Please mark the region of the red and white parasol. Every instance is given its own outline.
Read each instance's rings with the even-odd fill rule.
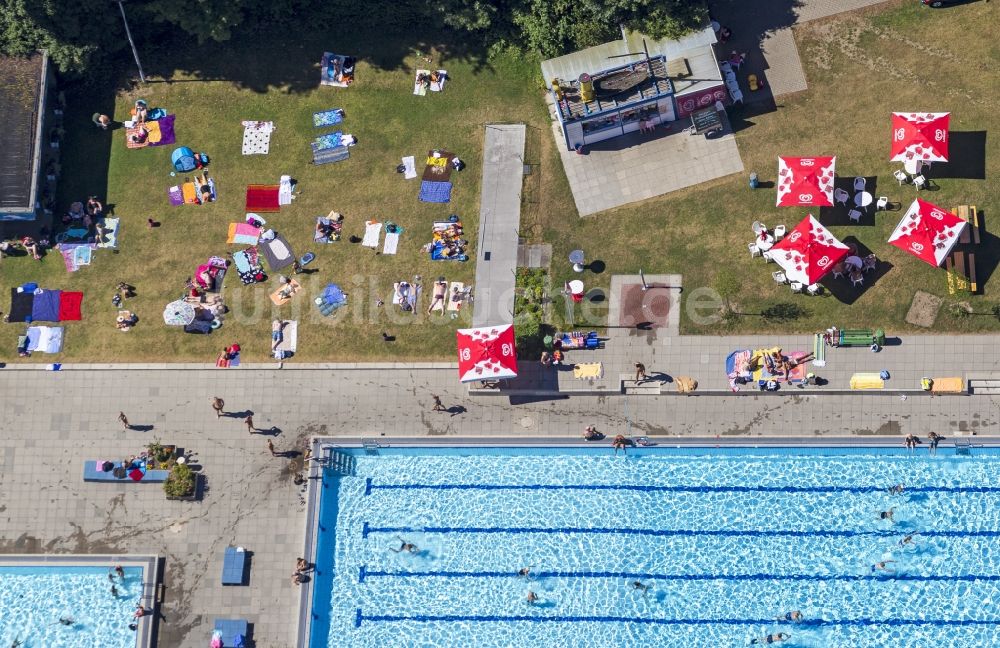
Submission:
[[[460,329],[456,331],[459,363],[460,382],[468,382],[480,380],[513,378],[517,376],[517,363],[514,330],[512,324],[468,329]]]
[[[834,178],[836,156],[826,157],[779,157],[777,187],[777,206],[833,206]]]
[[[928,162],[947,162],[949,154],[949,129],[950,113],[907,113],[893,112],[892,117],[892,138],[891,161],[905,162],[913,159]]]
[[[831,270],[834,266],[848,255],[849,249],[846,245],[837,239],[820,223],[811,214],[802,221],[784,238],[773,246],[768,253],[771,259],[781,266],[790,281],[808,285],[816,283]]]
[[[912,204],[895,229],[888,242],[935,266],[940,266],[952,250],[968,223],[948,211],[917,198]]]

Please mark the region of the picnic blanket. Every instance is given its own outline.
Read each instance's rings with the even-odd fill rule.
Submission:
[[[419,96],[425,96],[428,89],[434,92],[439,92],[443,90],[447,76],[446,70],[437,70],[438,81],[429,81],[426,85],[420,81],[421,74],[429,77],[431,73],[430,70],[422,69],[418,69],[415,73],[414,91],[413,94]]]
[[[27,351],[38,352],[53,354],[61,352],[63,341],[63,327],[34,326],[28,328],[26,334],[28,338]]]
[[[179,206],[184,204],[184,198],[182,190],[180,186],[173,186],[168,189],[168,199],[171,206]]]
[[[349,57],[329,52],[324,52],[321,61],[321,85],[327,85],[339,87],[347,87],[353,82],[355,61],[353,57]]]
[[[105,217],[103,225],[105,229],[104,237],[97,240],[97,247],[103,249],[113,249],[118,247],[118,238],[120,223],[120,218],[115,218]]]
[[[340,307],[347,303],[347,296],[337,284],[329,284],[325,287],[321,296],[315,299],[316,304],[323,316],[329,316]]]
[[[296,258],[288,242],[279,234],[272,239],[261,244],[260,250],[267,261],[269,266],[272,271],[277,271],[291,265],[295,262]]]
[[[320,127],[336,125],[342,122],[344,117],[344,111],[339,108],[313,113],[313,121],[314,127]]]
[[[21,322],[30,321],[33,309],[34,295],[34,291],[23,291],[19,292],[17,288],[11,288],[11,304],[8,310],[8,321],[13,322]]]
[[[82,292],[66,291],[62,291],[59,303],[58,314],[58,321],[78,321],[82,319],[82,300],[84,296]]]
[[[455,157],[453,153],[446,151],[438,151],[439,157],[434,157],[434,151],[429,151],[426,160],[425,169],[422,176],[422,180],[441,182],[448,181],[453,170],[452,161]]]
[[[362,242],[362,246],[378,249],[380,235],[382,228],[381,222],[371,221],[366,221],[365,233]]]
[[[786,377],[783,372],[773,373],[769,370],[766,363],[763,363],[754,370],[753,377],[755,381],[768,381],[773,380],[777,382],[787,382],[793,384],[805,382],[806,378],[807,368],[807,364],[799,364],[791,369]],[[809,355],[805,351],[793,351],[783,354],[789,359],[793,359],[797,360]]]
[[[263,271],[263,267],[260,261],[258,251],[256,247],[251,247],[233,254],[234,265],[241,280],[244,285],[249,285],[266,280],[266,276]]]
[[[274,122],[266,121],[241,121],[244,128],[242,147],[242,155],[268,154],[271,135],[274,129]]]
[[[279,195],[280,185],[255,185],[247,186],[246,201],[246,212],[278,212],[280,208]]]
[[[408,180],[413,179],[417,177],[415,166],[415,156],[408,156],[400,158],[404,167],[404,178]]]
[[[137,149],[149,146],[148,127],[146,127],[147,133],[147,137],[141,141],[134,141],[132,136],[136,136],[140,133],[141,126],[134,126],[130,128],[125,128],[125,142],[128,149]]]
[[[279,206],[291,204],[294,198],[293,191],[294,185],[290,175],[281,175],[279,183],[279,194],[278,198]]]
[[[147,126],[149,133],[147,140],[149,146],[161,146],[173,144],[177,141],[174,131],[174,125],[175,115],[165,115],[164,117],[152,122],[147,121]]]
[[[273,350],[274,357],[282,359],[289,357],[297,351],[297,320],[282,320],[283,327],[282,330],[282,338],[278,345]]]
[[[321,232],[314,228],[314,241],[320,243],[329,243],[339,241],[342,224],[341,222],[334,222],[331,218],[321,216],[316,218],[317,226],[321,224],[333,227],[332,235],[328,236],[323,235]]]
[[[56,249],[58,249],[63,259],[68,272],[76,272],[81,264],[78,261],[78,248],[88,248],[89,253],[96,245],[85,242],[79,242],[77,243],[60,243],[56,245]],[[82,257],[85,262],[83,265],[89,265],[90,259],[87,257]]]
[[[233,223],[229,224],[227,243],[232,243],[252,246],[257,244],[261,233],[261,229],[247,223]]]
[[[447,310],[453,312],[457,312],[460,310],[465,298],[465,285],[461,282],[451,282],[446,298],[447,300]]]
[[[382,253],[388,255],[395,255],[397,251],[400,234],[400,232],[393,232],[391,233],[387,233],[385,237]]]
[[[401,294],[400,289],[400,282],[393,283],[393,289],[392,304],[403,307],[404,298],[408,308],[404,309],[416,312],[416,305],[422,290],[422,286],[418,285],[409,284],[409,289]]]
[[[312,150],[315,152],[335,148],[342,145],[344,134],[342,131],[336,131],[315,138],[312,144]]]
[[[422,180],[419,195],[419,200],[423,202],[438,203],[449,203],[452,187],[452,182],[441,182]]]
[[[51,290],[41,289],[35,292],[32,308],[31,317],[32,321],[59,321],[60,302],[62,290]]]
[[[291,288],[289,296],[285,296],[281,293],[286,290],[286,286],[281,286],[270,294],[270,299],[274,304],[279,306],[287,303],[301,290],[301,286],[296,280],[290,280],[288,285]]]

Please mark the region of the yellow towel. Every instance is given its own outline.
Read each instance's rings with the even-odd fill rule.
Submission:
[[[603,373],[603,364],[599,362],[595,363],[590,363],[576,364],[573,368],[574,378],[579,379],[593,379],[602,377]]]
[[[884,388],[884,382],[878,373],[857,373],[852,376],[850,383],[850,388],[859,390],[870,389],[880,389]]]
[[[198,202],[196,188],[193,182],[187,182],[182,184],[182,189],[183,199],[185,204],[197,204]]]
[[[962,393],[965,391],[964,380],[962,377],[947,377],[943,378],[933,378],[931,389],[931,393]]]

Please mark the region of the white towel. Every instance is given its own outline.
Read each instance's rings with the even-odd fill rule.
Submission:
[[[439,79],[437,82],[430,82],[430,90],[435,92],[439,92],[443,90],[445,83],[447,79],[447,71],[439,69],[437,71]]]
[[[63,327],[36,326],[28,328],[27,333],[29,340],[28,350],[46,353],[57,353],[61,351],[63,339]]]
[[[385,237],[382,253],[388,255],[396,255],[400,235],[397,231],[392,233],[387,233]]]
[[[367,222],[364,237],[362,243],[363,246],[377,249],[379,245],[379,241],[382,225],[380,222]]]
[[[274,351],[286,351],[295,352],[297,349],[297,320],[283,320],[282,339]]]
[[[242,147],[242,155],[265,154],[269,153],[269,145],[271,134],[274,129],[274,122],[243,121],[244,131]]]
[[[460,282],[452,282],[449,287],[446,297],[447,303],[447,310],[455,312],[459,311],[463,302],[461,301],[453,301],[452,297],[456,294],[455,290],[457,287],[457,294],[464,294],[465,285]]]
[[[402,162],[405,168],[404,175],[405,180],[417,178],[417,174],[415,166],[415,156],[407,156],[402,158]]]
[[[283,175],[280,177],[279,192],[279,205],[290,205],[294,198],[292,191],[291,177],[288,175]]]

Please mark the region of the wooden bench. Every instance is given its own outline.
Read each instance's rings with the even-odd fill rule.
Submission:
[[[954,295],[958,293],[978,293],[975,256],[973,252],[966,253],[959,250],[955,252],[946,259],[947,282],[949,294]]]
[[[970,394],[981,395],[1000,395],[1000,379],[986,378],[970,378],[968,382],[968,390]]]
[[[975,205],[961,205],[951,209],[951,213],[971,224],[960,236],[959,241],[962,245],[971,243],[977,246],[980,242],[980,226],[977,209]]]

